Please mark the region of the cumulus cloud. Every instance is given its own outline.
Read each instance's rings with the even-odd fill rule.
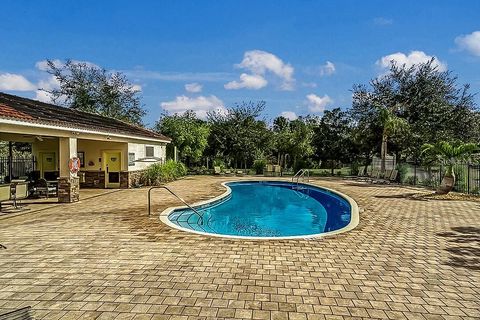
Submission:
[[[164,110],[169,112],[181,114],[188,110],[192,110],[196,113],[199,118],[206,118],[207,112],[209,111],[216,110],[227,111],[223,103],[220,99],[213,95],[208,96],[188,97],[184,95],[176,96],[175,100],[171,101],[162,102],[160,105]]]
[[[268,82],[267,81],[263,76],[259,75],[251,75],[244,73],[243,72],[240,76],[240,81],[231,81],[224,85],[224,88],[230,90],[234,90],[243,88],[257,90],[262,88],[266,86]]]
[[[50,76],[49,78],[43,79],[38,82],[38,88],[36,92],[35,100],[41,101],[44,102],[49,103],[53,102],[53,100],[51,94],[46,91],[48,91],[59,88],[60,84],[58,80],[53,76]]]
[[[281,116],[290,120],[294,120],[298,118],[298,117],[295,112],[291,111],[284,111],[280,113],[280,117]]]
[[[6,73],[2,74],[0,74],[0,90],[15,91],[32,91],[36,89],[36,86],[28,80],[23,76],[18,74]]]
[[[331,62],[330,61],[326,61],[326,62],[324,65],[320,66],[320,76],[328,76],[333,75],[336,71],[335,65]]]
[[[328,95],[324,95],[323,97],[318,96],[312,93],[306,96],[307,101],[306,101],[309,111],[313,112],[320,113],[324,112],[325,108],[329,105],[333,103],[333,101]]]
[[[413,67],[411,66],[416,65],[430,61],[433,58],[435,58],[433,65],[438,67],[438,71],[443,71],[447,70],[447,66],[445,62],[440,61],[437,57],[429,55],[422,51],[412,51],[407,55],[401,52],[394,53],[383,57],[377,60],[376,64],[384,69],[388,69],[391,65],[393,60],[399,66],[405,65],[406,68]]]
[[[185,90],[188,92],[194,93],[198,93],[202,91],[202,87],[204,87],[200,84],[195,82],[193,83],[191,83],[185,84]]]
[[[480,31],[475,31],[470,34],[464,35],[459,36],[455,38],[455,42],[460,50],[462,50],[466,51],[475,56],[480,56]]]
[[[289,64],[284,62],[274,54],[260,50],[252,50],[244,53],[244,57],[241,63],[234,65],[238,68],[245,69],[251,72],[250,76],[244,72],[240,77],[240,82],[233,81],[225,85],[225,89],[238,89],[243,88],[258,89],[267,85],[267,81],[264,76],[268,73],[272,74],[279,78],[282,82],[280,88],[283,90],[292,90],[294,85],[295,79],[293,78],[294,68]],[[244,79],[255,80],[257,85],[253,86],[239,85],[245,82]],[[253,78],[247,78],[249,77],[255,77]]]

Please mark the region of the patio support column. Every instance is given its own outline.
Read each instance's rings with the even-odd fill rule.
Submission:
[[[77,157],[77,138],[65,137],[59,137],[59,169],[60,175],[58,183],[58,202],[75,202],[79,201],[79,179],[76,173],[71,173],[68,166],[69,160],[74,157]]]

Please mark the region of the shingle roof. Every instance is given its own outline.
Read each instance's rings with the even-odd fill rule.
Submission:
[[[0,92],[0,118],[11,119],[28,122],[77,129],[83,129],[105,133],[128,135],[143,138],[157,139],[167,141],[171,141],[171,139],[163,135],[141,127],[137,126],[118,120],[90,113],[83,112],[51,104],[45,103]]]

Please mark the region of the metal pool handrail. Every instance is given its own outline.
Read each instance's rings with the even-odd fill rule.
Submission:
[[[309,182],[309,170],[307,169],[300,169],[292,178],[292,184],[294,181],[296,177],[296,182],[298,187],[299,180],[301,177],[303,182],[305,179],[305,173],[307,177],[307,182]]]
[[[198,215],[200,220],[201,220],[201,224],[203,224],[203,217],[196,209],[191,206],[184,200],[168,188],[169,187],[163,186],[154,186],[148,189],[148,211],[149,217],[151,214],[151,191],[154,189],[165,189],[174,196],[178,199],[196,214]]]

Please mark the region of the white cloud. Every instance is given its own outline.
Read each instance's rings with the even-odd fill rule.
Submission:
[[[333,75],[336,71],[335,65],[331,62],[330,61],[326,61],[325,65],[320,66],[320,76],[328,76]]]
[[[393,60],[399,66],[405,65],[406,68],[413,67],[411,66],[416,65],[430,61],[433,58],[435,58],[433,65],[438,67],[438,71],[443,71],[447,70],[447,66],[445,62],[440,61],[437,57],[428,55],[422,51],[412,51],[407,55],[400,52],[394,53],[383,57],[377,60],[376,64],[384,69],[388,69],[391,65]]]
[[[206,118],[207,112],[214,110],[219,110],[226,111],[222,101],[214,95],[206,96],[200,96],[191,98],[184,95],[176,96],[175,100],[171,101],[163,102],[160,104],[163,109],[170,112],[175,113],[181,114],[188,110],[192,110],[196,113],[198,117],[202,118]]]
[[[38,90],[37,89],[36,94],[34,99],[43,102],[48,103],[52,103],[53,101],[53,100],[50,93],[47,92],[42,90]]]
[[[185,90],[188,92],[194,93],[198,93],[202,91],[202,87],[204,87],[200,84],[195,82],[193,83],[191,83],[185,84]]]
[[[47,60],[43,60],[36,62],[35,66],[38,70],[42,71],[46,71],[49,70],[49,66],[48,65]],[[52,60],[53,64],[57,67],[61,67],[64,63],[60,60],[59,59],[56,59]]]
[[[280,113],[280,117],[281,116],[290,120],[294,120],[298,118],[298,117],[295,112],[291,111],[284,111]]]
[[[280,87],[283,90],[292,90],[294,85],[295,79],[293,78],[294,68],[289,64],[285,63],[279,58],[273,54],[262,50],[252,50],[244,53],[244,57],[241,63],[236,65],[236,67],[248,70],[253,74],[248,76],[244,73],[240,76],[246,78],[246,76],[254,77],[258,80],[264,79],[262,87],[264,87],[267,83],[264,77],[267,72],[273,74],[282,80],[282,83]],[[258,85],[254,87],[241,86],[237,88],[232,83],[233,89],[244,88],[258,89]],[[234,82],[237,83],[242,83],[243,79],[241,82]]]
[[[314,112],[321,113],[325,110],[326,106],[327,106],[333,103],[333,101],[328,95],[324,95],[323,97],[318,96],[312,93],[306,96],[307,100],[306,103],[308,107],[309,111]]]
[[[8,73],[3,73],[5,74],[0,74],[0,90],[17,91],[32,91],[36,89],[36,86],[24,77],[24,76],[16,74]]]
[[[259,75],[251,75],[244,73],[243,72],[240,76],[240,81],[231,81],[224,85],[224,88],[228,90],[234,90],[244,88],[257,90],[262,88],[266,86],[268,82],[267,81],[263,76]]]
[[[133,84],[131,87],[133,90],[138,92],[142,91],[142,86],[138,84]]]
[[[460,50],[464,50],[475,56],[480,56],[480,31],[475,31],[470,34],[464,35],[459,36],[455,38],[455,42],[459,48]]]

